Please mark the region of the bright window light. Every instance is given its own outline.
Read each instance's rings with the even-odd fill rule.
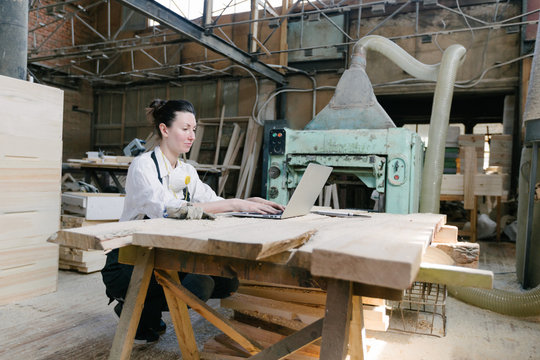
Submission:
[[[157,0],[157,2],[184,17],[191,20],[199,18],[203,16],[204,1],[200,0]],[[212,14],[214,16],[218,16],[223,13],[224,15],[233,13],[246,12],[250,11],[250,0],[214,0]],[[282,0],[269,0],[267,2],[274,8],[282,6]],[[156,25],[156,22],[150,20],[150,26]],[[262,2],[258,4],[259,9],[263,9]]]

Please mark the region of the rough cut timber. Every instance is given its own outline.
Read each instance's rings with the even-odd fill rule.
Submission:
[[[63,99],[63,90],[2,76],[0,76],[0,138],[0,227],[3,231],[0,235],[0,304],[53,291],[56,289],[58,261],[58,246],[46,243],[47,239],[59,230],[62,147]]]
[[[432,240],[433,236],[446,221],[445,215],[427,214],[418,214],[402,215],[386,214],[386,216],[375,217],[372,224],[356,224],[352,221],[348,227],[332,227],[320,230],[315,236],[325,236],[333,240],[315,245],[311,257],[311,271],[313,275],[346,280],[398,289],[405,289],[413,282],[423,253]]]

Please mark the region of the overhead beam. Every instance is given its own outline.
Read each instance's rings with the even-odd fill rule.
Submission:
[[[247,53],[228,43],[222,39],[212,34],[206,33],[203,28],[186,19],[154,1],[148,0],[117,0],[118,2],[143,14],[148,17],[173,30],[182,34],[215,52],[223,55],[235,62],[262,75],[279,84],[285,84],[286,80],[282,74],[263,63],[255,59]]]

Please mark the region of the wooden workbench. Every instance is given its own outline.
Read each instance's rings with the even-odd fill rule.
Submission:
[[[390,214],[371,214],[367,217],[338,218],[312,214],[302,217],[284,220],[249,219],[221,217],[214,221],[202,220],[181,221],[169,219],[159,219],[97,225],[92,227],[66,230],[61,232],[57,242],[79,247],[112,248],[132,243],[120,250],[120,261],[135,265],[126,300],[109,359],[125,359],[129,358],[150,277],[155,269],[157,279],[164,288],[183,358],[200,359],[187,312],[187,305],[197,311],[237,342],[257,359],[278,359],[289,352],[322,338],[320,359],[334,360],[344,359],[348,352],[352,359],[363,359],[365,351],[361,325],[350,328],[355,333],[349,346],[349,326],[354,306],[355,324],[362,323],[362,305],[357,296],[379,297],[389,299],[400,299],[403,289],[408,288],[418,275],[422,256],[435,234],[445,222],[445,215],[423,214],[398,215]],[[325,317],[264,350],[217,313],[194,297],[181,286],[176,275],[178,271],[223,276],[237,276],[239,279],[309,288],[317,287],[327,290],[327,299]],[[429,281],[429,274],[424,274],[424,281]]]

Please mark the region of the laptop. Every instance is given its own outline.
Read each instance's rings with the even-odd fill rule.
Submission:
[[[253,217],[271,219],[283,219],[305,215],[309,213],[316,200],[324,186],[333,168],[313,163],[310,163],[306,169],[298,185],[284,210],[281,214],[264,214],[249,212],[242,212],[232,213],[231,215],[239,217]]]

